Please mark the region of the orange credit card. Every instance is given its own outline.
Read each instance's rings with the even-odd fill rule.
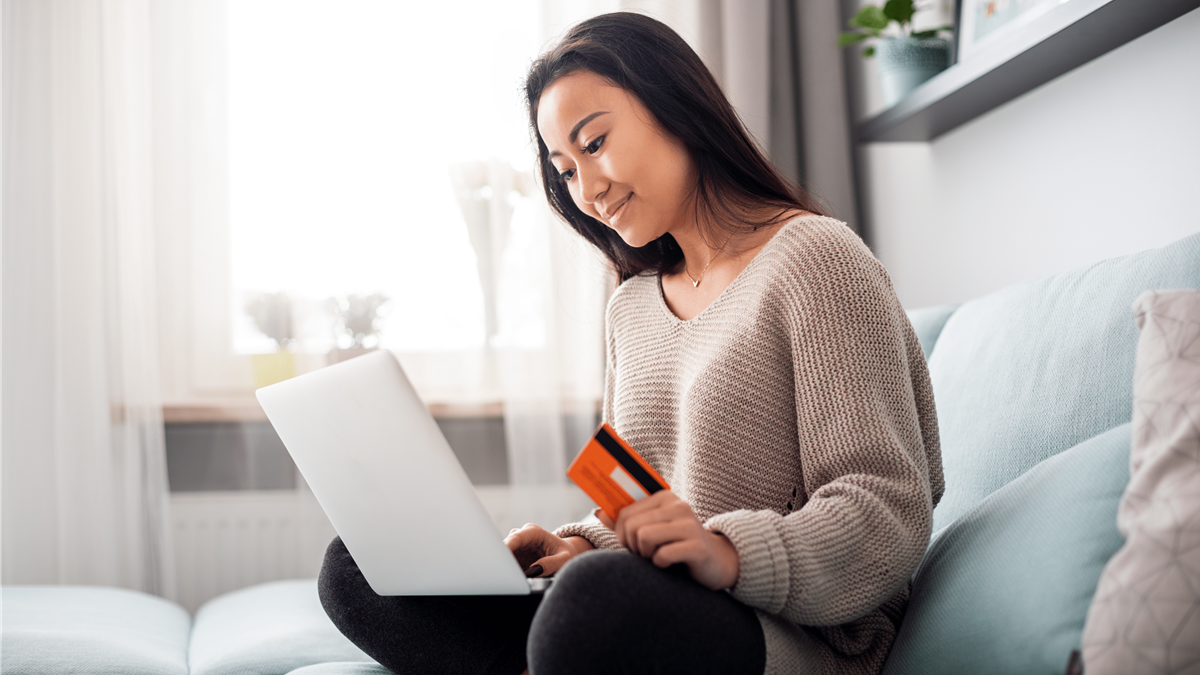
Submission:
[[[573,461],[567,472],[568,477],[591,497],[607,516],[615,522],[620,511],[625,507],[660,490],[669,488],[666,482],[645,460],[606,423],[601,425],[593,437]]]

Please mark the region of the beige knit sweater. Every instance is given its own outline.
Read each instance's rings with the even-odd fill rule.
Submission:
[[[722,294],[698,316],[683,322],[664,303],[658,275],[630,278],[615,291],[607,311],[608,363],[604,418],[653,465],[710,529],[728,536],[740,556],[740,573],[731,595],[757,610],[766,639],[767,673],[879,673],[908,600],[908,582],[929,541],[933,507],[944,491],[934,402],[923,353],[884,269],[855,234],[839,221],[810,215],[784,225]],[[599,548],[620,548],[611,531],[596,523],[573,523],[557,529],[559,536],[581,535]]]

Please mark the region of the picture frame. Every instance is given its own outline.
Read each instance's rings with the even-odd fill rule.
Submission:
[[[1014,45],[1028,42],[1032,37],[1044,35],[1050,25],[1060,25],[1087,14],[1113,0],[959,0],[956,25],[956,49],[955,62],[968,62],[990,52],[1012,52]]]
[[[1200,7],[1200,0],[1059,0],[1052,8],[1013,19],[982,35],[962,25],[963,8],[976,9],[975,0],[956,0],[953,65],[922,85],[897,105],[857,124],[858,142],[928,142],[1080,66],[1150,32]]]

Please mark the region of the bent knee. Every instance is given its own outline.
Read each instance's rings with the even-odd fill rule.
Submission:
[[[694,584],[685,566],[680,565],[665,569],[658,568],[649,560],[626,551],[600,550],[577,556],[560,570],[553,586],[554,594],[560,594],[563,600],[576,595],[597,595],[623,604],[648,602],[672,586]]]
[[[564,645],[578,645],[580,640],[596,644],[614,644],[638,635],[646,622],[671,621],[671,603],[664,594],[675,584],[695,584],[691,579],[657,568],[649,561],[624,551],[595,551],[578,556],[561,569],[553,585],[544,598],[532,625],[529,649],[532,659],[535,651],[553,650]]]
[[[366,583],[356,563],[339,536],[335,537],[328,546],[318,577],[318,595],[324,609],[334,623],[340,626],[340,621],[344,616],[348,607],[357,604],[355,600],[362,592],[362,588]]]

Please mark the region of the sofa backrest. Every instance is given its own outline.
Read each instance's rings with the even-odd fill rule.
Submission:
[[[951,304],[914,310],[907,313],[910,322],[914,329],[922,348],[926,361],[930,358],[933,349],[947,321],[960,305],[956,304]]]
[[[1138,330],[1129,306],[1144,289],[1200,288],[1200,237],[1199,233],[1162,248],[1097,263],[1089,267],[1012,286],[961,305],[949,315],[928,358],[938,415],[946,491],[934,515],[935,532],[1041,461],[1131,419],[1133,367]]]
[[[931,354],[934,353],[934,347],[937,343],[937,339],[942,335],[942,329],[946,327],[946,323],[960,305],[941,305],[934,307],[926,307],[908,312],[908,322],[912,323],[912,328],[917,334],[917,338],[920,342],[920,351],[925,352],[925,359],[927,363]]]

